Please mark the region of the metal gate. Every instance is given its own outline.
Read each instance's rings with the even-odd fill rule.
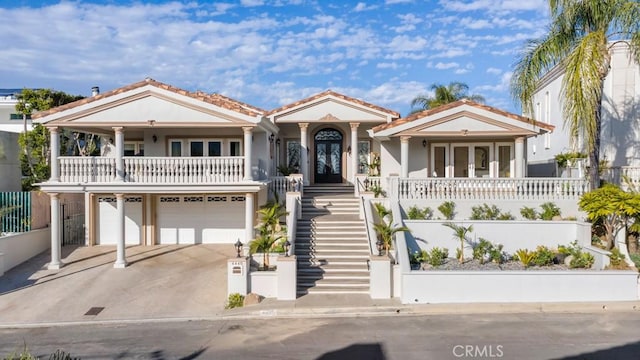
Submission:
[[[60,227],[62,230],[62,245],[85,245],[85,227],[84,204],[83,202],[67,202],[63,201],[60,205],[61,222]]]

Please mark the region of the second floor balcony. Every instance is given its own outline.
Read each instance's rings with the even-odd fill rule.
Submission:
[[[58,157],[59,175],[59,183],[108,183],[118,181],[133,183],[162,184],[222,184],[239,183],[245,181],[245,160],[244,156],[218,157],[123,157],[122,174],[119,174],[117,159],[109,157]]]

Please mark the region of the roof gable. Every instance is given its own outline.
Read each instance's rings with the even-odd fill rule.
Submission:
[[[187,124],[212,126],[237,123],[251,125],[259,121],[261,114],[258,109],[217,94],[210,95],[200,92],[193,93],[148,79],[143,81],[99,95],[81,100],[42,112],[33,115],[35,121],[51,126],[66,126],[81,125],[85,126],[98,125],[123,126],[153,122],[154,126]]]
[[[383,124],[372,129],[373,135],[382,137],[419,135],[424,136],[449,136],[466,135],[484,136],[507,135],[535,135],[539,133],[552,131],[554,127],[549,124],[542,123],[492,107],[479,104],[469,100],[461,100],[446,105],[416,113],[388,124]]]
[[[388,122],[400,116],[397,112],[353,98],[329,90],[324,92],[271,111],[267,114],[274,122],[279,123],[293,122],[340,121],[379,122]]]

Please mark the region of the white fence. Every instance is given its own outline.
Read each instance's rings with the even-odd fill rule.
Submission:
[[[610,168],[603,169],[602,174],[602,178],[606,181],[620,186],[622,189],[627,190],[631,187],[633,187],[637,190],[640,190],[640,167],[612,167]]]
[[[538,200],[544,201],[567,200],[577,200],[587,191],[589,186],[587,181],[583,179],[551,178],[390,178],[390,189],[397,192],[397,199],[444,200]]]
[[[58,157],[60,169],[60,182],[110,182],[114,180],[116,176],[116,167],[115,158],[103,157],[85,157],[74,156],[70,157]]]

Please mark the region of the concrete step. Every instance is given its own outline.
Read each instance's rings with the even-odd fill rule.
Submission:
[[[327,274],[335,272],[349,272],[368,273],[369,270],[365,262],[361,262],[361,263],[353,265],[349,264],[328,264],[320,266],[316,265],[310,265],[306,263],[298,264],[298,270],[300,274],[307,273],[317,274],[318,273],[323,274]]]
[[[350,252],[353,251],[369,251],[369,245],[366,243],[355,242],[351,243],[347,243],[333,242],[329,243],[321,242],[316,243],[314,242],[308,242],[306,243],[296,243],[296,250],[315,251],[325,250],[340,251]]]
[[[301,273],[297,275],[298,282],[303,283],[307,283],[313,281],[317,281],[325,279],[328,280],[359,280],[364,282],[368,284],[369,280],[369,274],[365,272],[335,271],[337,272],[325,273]]]
[[[364,278],[348,279],[323,279],[315,280],[298,281],[299,287],[309,287],[313,286],[318,287],[324,287],[347,288],[351,288],[366,287],[368,290],[369,284],[369,277]]]

